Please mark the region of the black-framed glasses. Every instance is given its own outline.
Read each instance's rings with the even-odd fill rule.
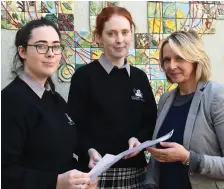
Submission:
[[[58,55],[62,54],[62,53],[64,49],[65,48],[61,45],[58,45],[50,46],[43,44],[39,44],[33,45],[35,44],[31,45],[33,44],[28,44],[25,46],[32,46],[36,47],[37,52],[40,54],[46,54],[49,50],[51,48],[53,53],[56,55]]]

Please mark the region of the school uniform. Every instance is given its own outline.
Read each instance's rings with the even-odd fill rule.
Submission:
[[[77,161],[73,157],[76,145],[76,130],[75,125],[71,118],[68,116],[66,108],[66,103],[62,97],[56,92],[49,89],[45,89],[42,85],[32,78],[27,73],[23,72],[13,80],[6,88],[2,90],[2,173],[2,189],[55,189],[58,175],[65,172],[76,168]]]
[[[126,59],[121,69],[114,66],[103,54],[98,61],[96,60],[91,63],[80,68],[75,72],[72,78],[71,83],[68,100],[69,113],[75,121],[77,125],[78,139],[78,147],[77,151],[79,158],[80,169],[87,172],[88,158],[87,149],[94,148],[103,156],[107,153],[116,155],[129,148],[128,140],[132,137],[136,137],[141,142],[151,139],[154,129],[157,114],[156,105],[150,84],[145,73],[139,69],[129,65]],[[121,160],[117,163],[100,177],[99,184],[99,188],[114,188],[123,187],[140,188],[144,179],[144,168],[146,164],[144,153],[142,151],[140,154],[132,158],[125,160]]]

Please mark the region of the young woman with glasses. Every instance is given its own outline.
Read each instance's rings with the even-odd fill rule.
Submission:
[[[72,157],[75,152],[76,144],[76,131],[75,124],[71,120],[67,113],[65,101],[55,90],[51,77],[58,67],[63,49],[60,42],[61,36],[57,27],[46,19],[43,18],[31,21],[17,32],[15,40],[15,44],[17,51],[14,59],[15,67],[15,72],[19,74],[6,88],[2,90],[2,189],[57,189],[96,188],[96,183],[88,185],[90,177],[89,173],[84,173],[75,169],[77,161]],[[20,62],[20,67],[16,64]]]

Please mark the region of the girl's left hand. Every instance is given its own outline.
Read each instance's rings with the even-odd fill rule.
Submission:
[[[128,142],[129,144],[129,150],[135,147],[140,145],[141,144],[138,140],[137,138],[133,137],[131,138],[130,138]],[[140,154],[140,151],[136,151],[138,152],[135,152],[131,154],[124,157],[124,159],[126,159],[136,156],[139,152]]]
[[[175,162],[179,161],[184,162],[187,158],[188,157],[190,152],[186,150],[183,146],[177,143],[171,142],[162,142],[159,144],[167,149],[159,149],[152,147],[147,148],[147,149],[157,161],[162,162]]]

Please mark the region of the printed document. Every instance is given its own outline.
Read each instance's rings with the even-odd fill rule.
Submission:
[[[145,142],[140,145],[133,148],[129,150],[127,150],[117,155],[107,154],[102,158],[90,172],[91,176],[91,178],[90,182],[94,181],[97,177],[108,169],[114,164],[124,157],[125,156],[133,153],[137,151],[141,151],[143,149],[154,145],[161,142],[168,140],[172,135],[174,131],[173,129],[172,131],[165,135],[155,140],[149,140]]]

